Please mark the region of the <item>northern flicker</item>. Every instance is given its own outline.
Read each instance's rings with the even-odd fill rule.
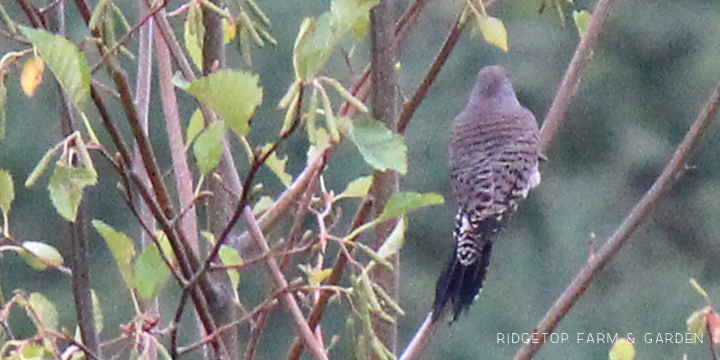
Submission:
[[[454,322],[460,313],[470,305],[481,289],[488,268],[493,241],[496,235],[505,225],[518,206],[518,202],[527,196],[529,190],[540,183],[539,162],[540,154],[538,125],[534,115],[520,104],[504,69],[499,66],[487,66],[480,71],[466,107],[453,121],[450,153],[451,167],[451,186],[459,209],[457,213],[454,232],[455,248],[445,270],[437,282],[432,318],[434,322],[440,320],[447,309],[451,310]]]

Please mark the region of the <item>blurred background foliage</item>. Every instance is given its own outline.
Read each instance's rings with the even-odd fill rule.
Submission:
[[[436,339],[428,358],[509,359],[520,344],[498,344],[497,333],[529,333],[593,250],[609,236],[659,174],[720,76],[720,3],[716,0],[619,0],[600,35],[597,48],[565,120],[547,154],[549,161],[543,164],[543,183],[530,196],[496,244],[490,274],[479,299],[469,312]],[[657,208],[621,252],[598,277],[557,331],[570,335],[568,343],[545,345],[537,359],[605,358],[610,345],[577,342],[577,333],[631,333],[637,337],[638,359],[680,359],[685,352],[693,359],[709,358],[707,345],[643,343],[643,333],[686,333],[685,317],[705,303],[687,284],[691,277],[697,278],[715,300],[720,299],[720,142],[716,124],[687,174]],[[451,231],[455,210],[449,189],[447,149],[450,120],[463,108],[478,69],[494,62],[506,66],[522,103],[542,119],[549,106],[579,38],[569,13],[573,9],[591,9],[595,1],[578,0],[569,7],[564,27],[552,8],[539,15],[540,0],[499,0],[489,12],[504,21],[509,33],[510,52],[504,53],[466,32],[406,132],[410,169],[401,184],[406,191],[440,192],[448,203],[413,213],[402,257],[401,304],[408,315],[400,319],[401,343],[405,345],[431,307],[437,278],[452,247]],[[259,0],[271,19],[278,46],[254,49],[252,66],[242,63],[238,46],[229,47],[229,66],[258,72],[265,95],[263,104],[254,118],[250,139],[255,145],[274,140],[284,115],[275,106],[292,81],[292,46],[302,19],[328,10],[331,0]],[[20,184],[49,146],[60,140],[56,88],[44,85],[33,99],[23,97],[14,72],[7,81],[9,90],[7,139],[0,143],[0,167],[6,168]],[[430,1],[414,33],[400,51],[402,93],[411,95],[443,41],[464,1]],[[47,241],[66,253],[65,225],[52,208],[42,182],[33,189],[18,188],[12,218],[15,239]],[[71,329],[74,315],[68,278],[52,271],[34,272],[13,255],[0,259],[4,295],[16,288],[39,291],[58,304],[64,325]],[[103,303],[107,324],[127,323],[132,315],[129,298],[116,292],[122,280],[102,240],[92,231],[93,284]],[[99,218],[131,234],[138,234],[131,217],[114,189],[117,179],[103,160],[97,158],[102,184],[88,193],[94,219]],[[326,173],[327,186],[339,193],[351,179],[371,173],[352,145],[344,144],[332,158]],[[367,62],[367,42],[347,42],[344,49],[352,52],[352,72],[338,52],[323,72],[349,85]],[[296,174],[304,166],[307,141],[300,132],[279,151],[289,157],[289,173]],[[159,101],[153,101],[151,132],[159,155],[168,157]],[[251,304],[267,283],[261,272],[244,272],[241,292]],[[342,332],[347,306],[335,304],[327,314],[325,330]],[[275,311],[264,342],[291,331],[284,320],[285,311]],[[69,37],[76,41],[88,35],[69,1]],[[260,177],[269,195],[277,194],[283,187],[267,170]],[[284,358],[286,347],[260,345],[263,358]],[[118,1],[129,19],[138,18],[132,1]],[[341,201],[345,221],[353,214],[356,200]],[[1,53],[19,48],[0,36]],[[13,18],[23,17],[15,2],[6,1]],[[173,308],[176,286],[170,285],[164,292]],[[342,340],[332,357],[348,358]],[[192,101],[183,101],[186,120],[195,106]],[[106,336],[118,335],[117,326],[106,326]],[[128,59],[123,66],[132,74],[134,64]],[[398,11],[409,1],[397,1]],[[181,34],[181,20],[173,24]]]

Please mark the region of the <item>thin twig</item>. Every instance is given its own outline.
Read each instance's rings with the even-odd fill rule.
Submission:
[[[159,86],[166,128],[170,150],[173,170],[175,174],[178,201],[181,209],[191,209],[178,215],[179,226],[183,229],[191,246],[198,252],[199,247],[197,214],[194,208],[194,192],[193,177],[188,164],[187,153],[184,148],[183,132],[178,101],[172,81],[173,71],[170,65],[170,54],[167,44],[162,36],[156,32],[155,37],[155,48],[157,52],[158,66]]]
[[[290,292],[284,292],[280,298],[284,305],[290,313],[306,346],[308,346],[317,359],[326,360],[327,356],[324,348],[321,347],[313,332],[304,317],[296,300]],[[270,252],[269,247],[260,227],[250,208],[246,206],[244,209],[243,214],[250,231],[252,237],[263,252]],[[270,255],[267,259],[267,263],[270,270],[270,274],[274,282],[277,289],[284,289],[288,287],[288,283],[283,274],[280,270],[274,256]]]
[[[192,81],[196,79],[196,76],[184,52],[182,47],[177,39],[173,30],[167,19],[166,11],[163,9],[154,15],[155,25],[164,39],[178,67],[187,81]],[[147,6],[151,6],[152,0],[145,0]]]
[[[412,118],[415,112],[419,106],[426,97],[428,92],[446,61],[449,57],[458,41],[466,25],[462,18],[463,16],[461,11],[452,29],[448,35],[440,51],[435,58],[423,80],[416,90],[410,100],[403,105],[403,110],[398,121],[398,132],[404,134],[408,123]],[[483,5],[486,10],[490,7],[498,0],[487,0]]]
[[[323,315],[331,294],[326,292],[322,292],[310,313],[307,320],[311,329],[315,329]],[[347,254],[341,250],[339,252],[330,275],[325,283],[327,285],[333,285],[338,284],[344,272],[348,259]],[[366,222],[372,208],[372,201],[366,198],[360,206],[348,234]],[[300,339],[296,338],[286,358],[288,360],[298,360],[304,348]],[[349,242],[356,241],[353,237]]]
[[[94,74],[102,65],[106,64],[110,57],[116,53],[132,36],[136,32],[143,26],[145,25],[147,20],[155,16],[158,12],[163,11],[165,7],[170,1],[165,1],[155,8],[148,7],[152,9],[148,14],[146,14],[145,18],[136,24],[130,29],[115,43],[113,47],[109,49],[104,52],[102,57],[99,62],[94,65],[91,69],[91,74]]]
[[[457,19],[452,29],[448,35],[440,51],[435,58],[423,80],[410,100],[403,105],[403,109],[398,121],[398,132],[404,134],[408,123],[412,118],[415,112],[421,103],[426,97],[429,90],[446,61],[454,49],[465,27],[466,22],[462,21],[462,14],[459,14]]]
[[[591,57],[592,51],[604,21],[608,16],[612,6],[616,0],[599,0],[595,10],[591,16],[586,34],[582,38],[578,45],[571,61],[559,87],[553,102],[545,118],[541,131],[541,151],[545,152],[557,131],[563,119],[571,101],[578,89],[580,80],[585,68]]]
[[[223,325],[218,328],[215,334],[209,334],[205,339],[190,345],[183,347],[178,350],[178,356],[183,355],[191,351],[204,346],[207,342],[207,340],[216,336],[243,323],[251,320],[256,314],[270,310],[278,304],[276,298],[279,294],[279,291],[278,294],[274,294],[267,298],[253,310],[236,319],[229,323]]]
[[[431,342],[438,330],[443,323],[441,322],[432,322],[432,313],[429,313],[415,335],[407,346],[398,360],[404,360],[419,359],[424,353],[428,344]]]
[[[533,333],[552,333],[556,327],[567,314],[592,282],[598,272],[612,259],[648,216],[657,202],[662,199],[684,174],[688,167],[689,161],[697,150],[704,135],[716,117],[720,106],[720,81],[717,85],[696,119],[677,148],[675,153],[659,177],[607,241],[589,260],[587,264],[580,269],[574,279],[533,331]],[[514,360],[527,360],[532,358],[542,346],[542,343],[527,342],[515,355]]]
[[[262,154],[254,157],[251,168],[242,186],[242,194],[239,202],[230,220],[217,239],[215,244],[208,254],[205,260],[188,282],[189,285],[194,284],[194,282],[203,277],[208,269],[219,253],[221,246],[225,244],[232,230],[240,219],[249,200],[250,193],[254,179],[260,168],[272,154],[276,152],[282,142],[286,140],[298,127],[300,123],[300,112],[301,104],[299,104],[297,112],[289,129],[284,133],[280,137],[270,148]],[[300,92],[300,99],[302,99],[302,89]],[[295,189],[300,192],[303,189]],[[279,203],[279,200],[274,203]]]
[[[188,291],[182,291],[181,296],[172,321],[170,324],[170,349],[173,359],[177,358],[177,355],[179,355],[178,336],[179,325],[181,320],[184,313],[184,307],[187,301],[188,295]]]
[[[44,28],[45,24],[39,11],[34,5],[29,3],[25,0],[15,0],[18,4],[23,10],[30,21],[30,23],[33,27],[40,28]]]
[[[278,253],[277,256],[281,256],[280,267],[282,272],[288,265],[292,254],[298,253],[298,251],[305,252],[312,244],[300,249],[295,249],[295,246],[302,235],[302,231],[303,221],[310,207],[310,203],[315,192],[316,186],[319,176],[315,176],[310,179],[310,181],[297,206],[292,225],[289,232],[286,249],[283,253]],[[271,312],[269,309],[258,314],[258,318],[251,332],[245,354],[245,360],[253,360],[263,328]],[[270,253],[265,253],[260,257],[263,259],[272,254],[272,250]]]
[[[266,210],[257,220],[262,230],[272,226],[288,209],[294,202],[305,190],[312,180],[316,178],[321,173],[324,168],[326,159],[333,148],[328,147],[320,154],[316,158],[309,161],[309,165],[299,174],[295,180],[276,200],[269,209]],[[250,236],[247,232],[238,237],[238,243],[246,243]]]

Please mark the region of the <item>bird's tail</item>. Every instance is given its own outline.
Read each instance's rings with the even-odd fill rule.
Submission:
[[[480,247],[475,261],[465,266],[454,250],[445,270],[437,281],[435,300],[433,306],[432,321],[436,322],[440,320],[449,304],[453,313],[453,318],[451,322],[456,320],[460,313],[472,304],[473,300],[477,295],[482,287],[489,265],[492,247],[492,241],[487,241]]]

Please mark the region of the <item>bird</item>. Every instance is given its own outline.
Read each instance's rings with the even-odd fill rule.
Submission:
[[[452,254],[436,285],[436,292],[431,316],[434,323],[440,321],[448,311],[452,313],[451,324],[471,305],[479,294],[489,266],[493,242],[497,235],[505,226],[521,200],[527,197],[529,190],[539,185],[541,180],[539,169],[541,154],[538,124],[532,112],[521,105],[503,66],[493,65],[480,69],[466,107],[453,119],[450,152],[451,173],[450,178],[451,188],[458,207],[453,235],[455,242]]]

